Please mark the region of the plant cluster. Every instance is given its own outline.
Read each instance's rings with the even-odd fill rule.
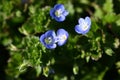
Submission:
[[[47,80],[45,79],[54,80],[119,80],[120,78],[120,20],[120,0],[0,0],[0,80]]]
[[[46,34],[41,35],[40,40],[44,46],[45,46],[47,47],[45,48],[52,49],[56,48],[56,44],[57,42],[59,46],[61,46],[65,44],[67,39],[69,35],[68,32],[63,29],[59,29],[57,32],[57,37],[54,31],[50,30],[45,33]],[[57,21],[60,22],[64,21],[65,19],[68,14],[68,13],[65,9],[63,4],[56,4],[53,9],[50,10],[50,16]],[[84,34],[83,35],[87,33],[90,29],[91,25],[91,19],[88,17],[84,18],[86,19],[80,18],[78,21],[79,24],[75,26],[75,31],[80,34]]]

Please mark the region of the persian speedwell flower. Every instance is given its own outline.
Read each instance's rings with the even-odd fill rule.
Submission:
[[[54,6],[55,7],[50,10],[50,16],[57,21],[60,22],[64,21],[66,17],[68,14],[69,13],[65,10],[64,5],[60,4],[57,4]]]
[[[57,29],[57,37],[54,31],[52,30],[47,31],[46,33],[41,35],[40,37],[40,41],[45,47],[49,49],[53,49],[56,48],[57,45],[56,44],[57,42],[58,46],[61,46],[65,44],[67,40],[69,35],[67,31],[63,29],[59,29],[58,31]]]
[[[89,17],[85,17],[85,20],[84,18],[80,18],[78,21],[79,24],[75,26],[75,31],[79,34],[83,34],[83,35],[87,33],[90,29],[91,25],[91,19]]]
[[[65,44],[67,40],[69,35],[67,31],[63,29],[59,29],[57,32],[57,42],[59,46],[61,46]]]
[[[43,33],[40,37],[41,44],[42,43],[46,48],[50,49],[52,49],[56,48],[56,35],[54,31],[52,30],[47,31],[44,35]]]

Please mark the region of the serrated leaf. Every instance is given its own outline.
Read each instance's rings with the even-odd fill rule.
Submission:
[[[115,52],[110,48],[106,48],[105,51],[106,54],[110,56],[113,56],[111,55]]]
[[[84,58],[85,56],[85,51],[83,50],[81,50],[81,58]]]
[[[103,12],[101,8],[97,5],[93,5],[95,9],[95,11],[94,16],[100,19],[104,18],[103,17]]]
[[[21,27],[20,29],[19,27],[19,31],[23,34],[26,35],[30,35],[29,34],[24,28],[25,27]]]
[[[68,10],[70,15],[73,15],[75,11],[74,8],[73,4],[69,1],[65,4],[66,9]]]
[[[43,67],[43,76],[44,74],[47,78],[49,74],[49,68],[47,67]]]
[[[100,59],[102,56],[101,52],[95,52],[97,53],[92,53],[91,55],[91,59],[96,61]]]
[[[33,14],[34,15],[30,15],[29,19],[27,19],[27,21],[23,24],[21,28],[19,29],[21,33],[26,35],[26,33],[29,34],[34,34],[39,33],[43,31],[49,26],[49,22],[51,21],[47,20],[47,18],[49,11],[48,13],[49,7],[46,8],[40,9],[39,9],[35,11],[29,13]],[[30,9],[31,12],[33,10],[33,6],[31,6]]]
[[[103,19],[103,24],[110,23],[114,22],[117,18],[116,14],[114,13],[109,13],[105,15]]]
[[[36,10],[37,9],[33,6],[29,6],[29,13],[30,15],[34,15]]]
[[[73,70],[73,72],[75,75],[78,74],[79,70],[79,67],[76,65],[74,65]]]
[[[117,25],[120,26],[120,19],[116,21]]]
[[[5,12],[7,16],[10,15],[13,8],[13,6],[12,1],[4,1],[3,6],[2,4],[2,8],[5,15]]]
[[[27,61],[23,61],[23,62],[18,68],[20,72],[22,72],[26,71],[28,64],[28,62]]]
[[[115,48],[119,48],[120,44],[120,40],[117,38],[116,37],[113,44]]]
[[[16,17],[21,17],[22,15],[21,11],[19,10],[17,10],[15,14],[16,14]]]
[[[86,62],[89,62],[90,58],[90,56],[86,56]]]
[[[96,22],[97,21],[92,21],[92,23],[91,30],[95,32],[99,29],[99,27]]]
[[[85,59],[87,63],[89,62],[91,54],[90,52],[85,52]]]
[[[37,65],[39,66],[35,66],[36,71],[37,75],[38,76],[39,76],[42,70],[41,66]]]
[[[117,26],[120,26],[120,20],[120,16],[116,16],[119,17],[118,21],[117,19],[116,22]]]
[[[114,12],[113,11],[113,0],[106,0],[105,5],[104,3],[103,10],[108,13]]]

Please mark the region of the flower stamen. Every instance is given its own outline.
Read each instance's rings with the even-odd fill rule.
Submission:
[[[45,43],[48,44],[52,43],[52,38],[50,37],[46,38],[45,39]]]
[[[84,31],[88,29],[88,26],[86,24],[83,28],[83,32]]]
[[[61,38],[61,40],[66,40],[67,39],[66,35],[62,35]]]
[[[62,13],[62,11],[63,10],[59,9],[55,11],[55,15],[58,17],[60,17]]]

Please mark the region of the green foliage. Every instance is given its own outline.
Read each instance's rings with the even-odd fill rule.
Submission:
[[[41,1],[33,0],[26,0],[28,2],[24,3],[21,1],[25,0],[0,0],[0,45],[4,46],[6,51],[8,51],[10,56],[6,63],[5,68],[1,67],[1,71],[3,68],[4,77],[1,77],[0,80],[37,80],[40,76],[40,80],[42,75],[46,77],[51,80],[111,80],[109,79],[116,80],[120,80],[120,53],[119,55],[120,49],[119,50],[120,44],[120,10],[118,10],[119,5],[120,1],[118,0],[114,1],[114,0],[62,0],[39,0]],[[44,47],[40,42],[39,37],[48,30],[56,30],[60,28],[64,28],[69,33],[69,37],[67,42],[64,46],[58,47],[53,50],[49,50]],[[49,16],[49,12],[52,7],[58,3],[62,3],[69,12],[69,14],[64,22],[57,22]],[[76,34],[74,28],[78,21],[79,17],[85,17],[90,16],[92,23],[90,31],[86,35]],[[0,48],[0,54],[3,54],[2,50]],[[5,55],[3,59],[6,57]]]
[[[48,17],[49,11],[49,7],[46,7],[42,9],[38,8],[39,7],[30,6],[29,8],[29,12],[30,18],[28,18],[28,20],[24,23],[26,24],[21,25],[23,26],[19,28],[19,31],[23,34],[25,35],[34,34],[41,32],[47,29],[48,25],[47,25],[49,22],[49,20],[45,19]]]

